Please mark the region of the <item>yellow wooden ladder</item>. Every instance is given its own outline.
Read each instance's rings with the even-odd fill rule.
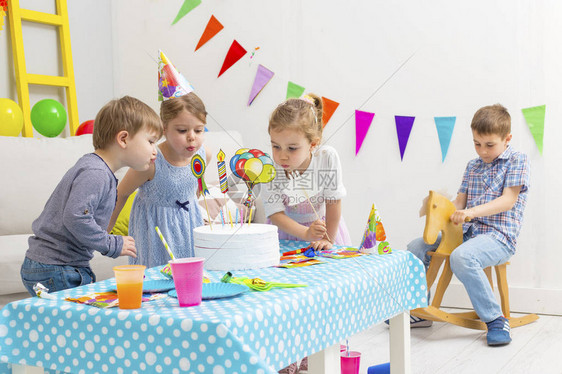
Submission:
[[[30,113],[29,84],[65,87],[70,134],[74,135],[79,123],[74,74],[71,48],[70,33],[66,0],[55,0],[56,6],[56,14],[44,13],[20,8],[19,0],[8,0],[8,15],[10,23],[10,28],[19,104],[22,110],[24,118],[24,125],[22,133],[23,137],[33,137],[33,132]],[[33,74],[27,73],[24,50],[22,26],[22,21],[27,21],[57,26],[62,56],[63,76],[54,76]]]

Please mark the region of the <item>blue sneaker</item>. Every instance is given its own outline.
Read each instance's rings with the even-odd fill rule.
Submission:
[[[496,319],[490,322],[486,322],[488,331],[487,334],[487,344],[490,346],[494,346],[507,345],[512,341],[509,322],[505,317],[501,316]]]

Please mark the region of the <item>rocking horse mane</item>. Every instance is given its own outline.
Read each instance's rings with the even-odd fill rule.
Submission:
[[[426,210],[426,222],[423,237],[425,243],[430,244],[434,244],[440,232],[442,233],[440,244],[435,252],[443,254],[450,254],[456,247],[462,243],[463,239],[462,234],[463,234],[462,225],[457,225],[450,221],[450,217],[457,210],[452,202],[444,196],[434,191],[430,191],[427,201]]]

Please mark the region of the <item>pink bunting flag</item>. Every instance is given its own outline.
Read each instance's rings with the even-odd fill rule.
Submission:
[[[395,116],[396,128],[399,145],[400,150],[401,160],[403,160],[404,153],[406,148],[414,121],[416,117],[404,116]]]
[[[372,122],[375,115],[374,113],[366,112],[357,110],[355,111],[356,125],[356,156],[360,149]]]
[[[275,73],[260,64],[257,71],[252,87],[247,106],[250,106],[254,100],[261,91],[265,86],[272,78]]]
[[[248,52],[235,40],[231,44],[229,51],[228,51],[220,71],[218,77],[219,77],[234,64]]]

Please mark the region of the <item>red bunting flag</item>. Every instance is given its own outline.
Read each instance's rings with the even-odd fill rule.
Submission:
[[[202,46],[206,43],[225,27],[212,15],[209,21],[208,22],[206,27],[195,49],[195,51],[196,51]]]
[[[219,77],[234,64],[248,52],[235,40],[232,43],[230,48],[226,56],[221,69],[218,76]]]

